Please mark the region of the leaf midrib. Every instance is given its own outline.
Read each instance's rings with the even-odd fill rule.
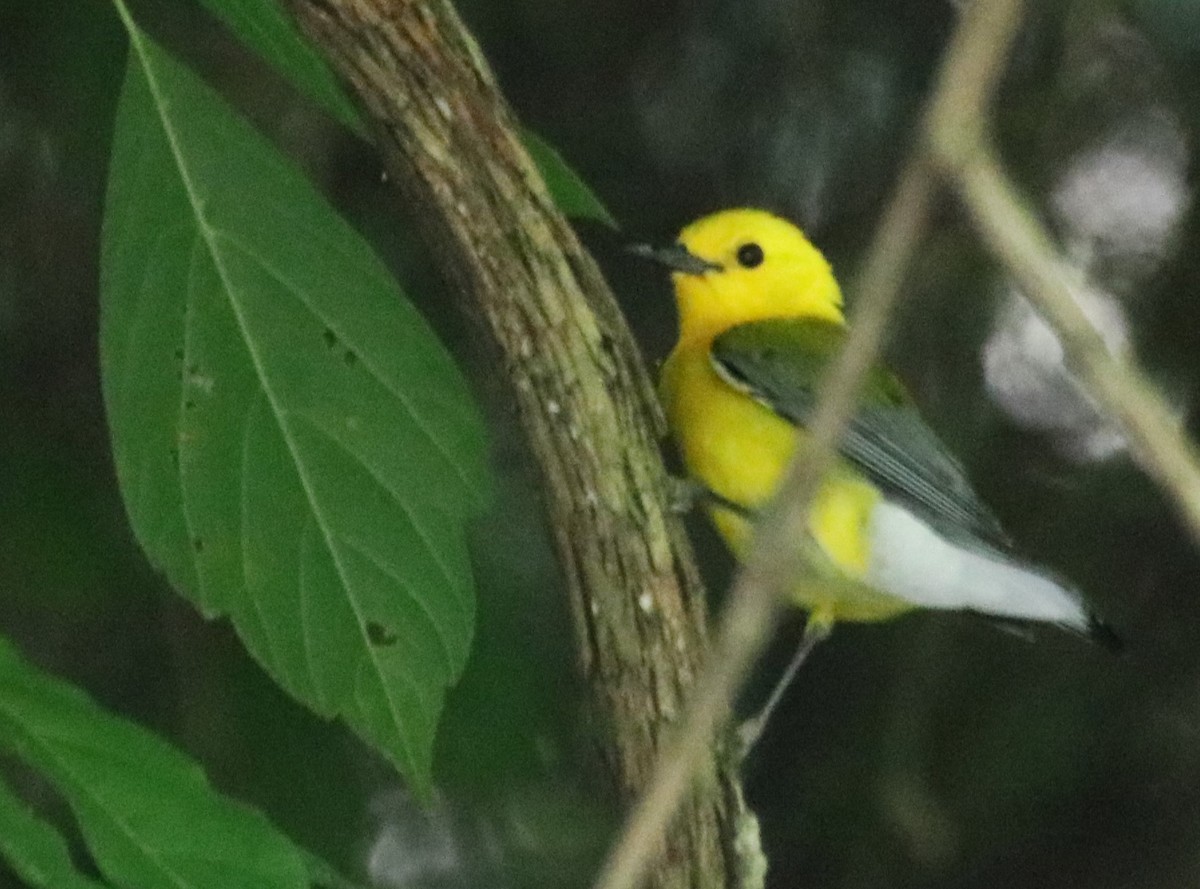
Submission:
[[[369,355],[358,355],[362,365],[385,392],[394,398],[403,406],[417,428],[441,456],[447,465],[461,481],[464,491],[470,492],[472,488],[465,466],[453,456],[449,447],[433,430],[421,411],[414,406],[407,394],[393,384],[382,371],[377,368]],[[323,325],[331,330],[341,339],[345,339],[344,332],[337,323],[326,317],[303,297],[302,290],[289,280],[288,275],[261,256],[236,233],[219,226],[212,226],[213,239],[224,238],[233,247],[257,263],[260,268],[292,295],[303,308]]]

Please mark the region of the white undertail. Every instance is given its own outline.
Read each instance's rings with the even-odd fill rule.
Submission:
[[[911,512],[894,503],[885,500],[872,510],[869,526],[871,556],[866,579],[876,588],[925,608],[966,609],[1007,618],[1050,622],[1086,632],[1091,622],[1077,594],[1051,578],[1000,554],[973,549],[951,542]]]

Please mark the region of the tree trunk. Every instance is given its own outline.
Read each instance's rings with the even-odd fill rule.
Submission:
[[[706,616],[694,561],[678,522],[664,511],[666,480],[657,445],[662,423],[641,356],[600,272],[554,205],[521,143],[514,120],[480,52],[450,4],[441,0],[287,0],[297,20],[355,94],[369,119],[389,173],[413,208],[436,263],[459,293],[466,314],[483,320],[499,351],[541,474],[550,521],[571,601],[577,654],[590,693],[595,737],[620,799],[629,805],[643,788],[665,735],[679,716],[704,654]],[[742,854],[735,849],[735,834],[743,823],[740,788],[712,761],[668,835],[648,885],[673,888],[738,886]]]

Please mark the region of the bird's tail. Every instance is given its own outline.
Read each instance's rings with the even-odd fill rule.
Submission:
[[[867,579],[875,586],[919,607],[971,610],[1007,623],[1051,623],[1084,635],[1111,649],[1120,648],[1120,640],[1110,627],[1088,612],[1079,593],[1049,574],[979,542],[953,541],[901,505],[885,502],[876,506],[871,515],[871,556]]]

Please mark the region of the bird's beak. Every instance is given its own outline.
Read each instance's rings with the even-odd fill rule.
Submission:
[[[658,248],[643,244],[630,245],[627,249],[629,253],[655,262],[666,267],[672,271],[695,275],[702,275],[707,272],[724,270],[720,264],[706,260],[690,252],[682,244],[676,243],[669,246]]]

